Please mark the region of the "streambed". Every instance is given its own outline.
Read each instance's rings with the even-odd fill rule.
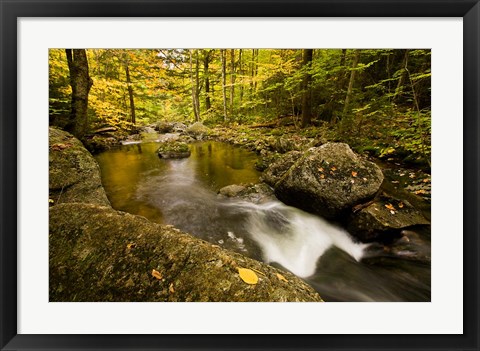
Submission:
[[[102,182],[113,208],[142,216],[158,223],[169,224],[209,242],[288,270],[301,277],[314,287],[326,301],[430,301],[430,264],[403,259],[385,254],[382,248],[355,242],[345,230],[319,217],[285,205],[278,201],[271,201],[259,204],[218,196],[217,192],[222,187],[233,184],[258,182],[260,174],[254,167],[257,157],[254,153],[223,143],[209,141],[190,144],[191,156],[186,159],[161,159],[156,155],[157,143],[128,144],[95,156],[101,167]]]

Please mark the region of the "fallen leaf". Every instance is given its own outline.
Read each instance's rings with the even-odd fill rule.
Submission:
[[[288,280],[282,275],[278,273],[276,273],[277,276],[279,280],[283,281],[288,283]]]
[[[243,268],[238,268],[238,272],[240,277],[245,283],[253,285],[258,283],[258,277],[256,274],[256,273],[249,269]]]
[[[127,249],[129,249],[129,250],[135,247],[137,245],[134,243],[131,243],[127,244]]]
[[[331,166],[331,171],[336,171],[337,169],[334,165],[332,168]]]
[[[322,173],[320,176],[321,179],[324,179],[325,177],[324,173],[323,175]]]
[[[152,276],[159,280],[161,280],[163,278],[161,274],[161,273],[154,269],[153,268],[151,275],[152,273]]]
[[[351,173],[353,177],[357,177],[357,175],[358,173],[354,171],[351,172],[353,173]]]
[[[173,284],[172,282],[169,286],[169,291],[170,293],[174,293],[175,291],[173,285]]]
[[[54,203],[54,200],[53,199],[49,199],[49,203]]]
[[[398,205],[399,208],[403,208],[404,206],[404,205],[401,201]]]
[[[415,191],[415,194],[419,195],[420,194],[426,194],[427,193],[426,190],[423,189]]]
[[[388,203],[390,204],[386,204],[385,207],[390,210],[393,211],[391,210],[395,210],[395,208],[392,204]]]
[[[325,170],[322,168],[318,168],[318,171],[323,172]]]
[[[61,143],[57,143],[50,146],[50,148],[51,150],[60,151],[69,147],[73,145],[68,143],[67,144]]]

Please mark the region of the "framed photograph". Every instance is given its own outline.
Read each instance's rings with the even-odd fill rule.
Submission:
[[[451,1],[239,1],[57,1],[1,2],[2,23],[1,169],[1,339],[1,350],[46,349],[314,349],[407,350],[430,349],[479,350],[478,289],[479,268],[478,213],[479,0]]]

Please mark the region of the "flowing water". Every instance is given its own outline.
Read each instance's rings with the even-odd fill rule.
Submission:
[[[190,145],[191,157],[184,159],[161,159],[156,155],[157,143],[126,145],[96,156],[101,168],[103,184],[114,209],[144,216],[157,223],[169,224],[203,239],[226,248],[290,271],[304,279],[317,290],[326,301],[430,301],[430,265],[386,254],[382,247],[356,243],[345,230],[321,218],[275,201],[259,204],[218,196],[217,191],[222,187],[233,184],[258,182],[260,174],[253,168],[257,158],[255,154],[227,144],[208,141]],[[429,242],[420,241],[423,250],[429,250]]]

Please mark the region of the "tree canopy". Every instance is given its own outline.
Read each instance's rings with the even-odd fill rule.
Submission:
[[[399,153],[429,163],[431,132],[430,80],[431,70],[430,50],[396,49],[204,49],[87,49],[86,53],[92,85],[88,97],[88,130],[111,126],[130,132],[137,125],[146,125],[161,121],[202,122],[207,125],[250,125],[286,123],[306,134],[324,133],[331,139],[345,141],[358,149],[374,151],[378,156]],[[49,56],[50,124],[63,127],[67,126],[71,110],[71,92],[68,61],[64,50],[50,49]]]

